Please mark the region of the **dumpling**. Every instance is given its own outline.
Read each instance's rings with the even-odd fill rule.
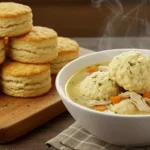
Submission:
[[[120,87],[116,84],[116,82],[111,79],[110,80],[109,73],[107,72],[103,72],[97,71],[99,72],[95,72],[88,76],[80,83],[79,88],[80,93],[84,96],[91,99],[98,100],[104,99],[108,99],[112,96],[118,95],[120,91]]]
[[[122,114],[133,114],[137,112],[137,109],[135,105],[133,104],[132,104],[131,100],[127,99],[125,100],[124,100],[114,105],[110,106],[110,108],[109,109],[115,113]]]
[[[109,68],[110,78],[116,81],[118,85],[122,87],[126,90],[133,92],[140,93],[150,92],[150,57],[140,52],[134,51],[128,51],[130,52],[126,52],[114,57],[111,62],[110,61]]]

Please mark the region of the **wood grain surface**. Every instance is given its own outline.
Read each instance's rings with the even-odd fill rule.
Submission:
[[[10,141],[14,140],[30,131],[44,123],[66,111],[66,109],[63,104],[56,90],[55,85],[55,76],[53,76],[53,86],[51,90],[46,94],[42,96],[34,98],[31,98],[25,99],[8,96],[2,93],[0,93],[0,143],[10,142]],[[81,48],[80,51],[80,55],[84,55],[93,51],[91,51]]]
[[[0,144],[0,150],[48,150],[47,146],[45,144],[47,141],[53,138],[59,134],[61,132],[70,126],[75,121],[71,115],[67,112],[64,113],[58,116],[44,124],[26,134],[14,141],[2,144]]]

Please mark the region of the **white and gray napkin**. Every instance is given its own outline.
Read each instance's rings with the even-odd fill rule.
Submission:
[[[62,132],[54,138],[45,143],[49,148],[51,150],[150,150],[150,146],[142,147],[129,147],[117,146],[104,141],[99,139],[88,132],[83,128],[76,122],[73,124],[68,128]]]

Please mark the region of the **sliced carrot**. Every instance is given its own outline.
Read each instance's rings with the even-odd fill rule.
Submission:
[[[149,98],[150,100],[150,93],[146,92],[143,94],[144,99],[145,98]]]
[[[114,96],[110,98],[111,103],[115,104],[119,103],[122,99],[122,96]]]
[[[92,108],[99,111],[103,111],[107,110],[107,107],[104,105],[96,105]]]
[[[87,69],[88,70],[86,71],[90,73],[95,72],[99,70],[93,67],[91,67]]]

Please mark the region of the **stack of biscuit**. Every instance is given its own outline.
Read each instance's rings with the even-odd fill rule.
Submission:
[[[57,32],[50,28],[37,26],[33,26],[33,22],[32,17],[33,17],[31,8],[28,6],[16,3],[10,2],[1,2],[0,5],[0,54],[1,74],[1,88],[4,93],[11,96],[18,97],[23,97],[23,98],[40,96],[46,93],[50,90],[52,86],[51,79],[51,74],[57,74],[61,69],[65,65],[69,62],[78,57],[79,53],[79,48],[78,44],[74,41],[70,39],[57,36]],[[5,55],[10,58],[5,61]]]

